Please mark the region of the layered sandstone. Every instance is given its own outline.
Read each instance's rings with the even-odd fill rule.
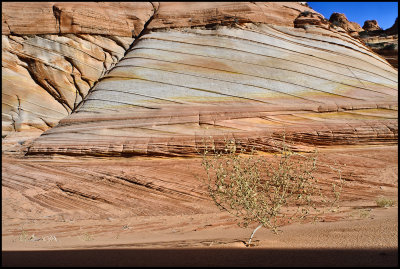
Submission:
[[[153,15],[155,6],[150,2],[45,2],[28,2],[24,3],[14,2],[5,2],[2,6],[2,35],[17,34],[25,35],[32,34],[88,34],[131,37],[136,37],[142,30],[149,17]]]
[[[2,106],[3,110],[2,119],[2,133],[3,137],[13,132],[42,130],[43,131],[56,125],[59,120],[70,114],[102,75],[121,59],[138,34],[142,31],[145,23],[154,13],[154,6],[150,3],[70,3],[48,2],[16,3],[8,2],[3,4],[2,39]]]
[[[398,35],[388,36],[384,34],[380,35],[364,35],[360,38],[365,42],[365,44],[369,47],[375,52],[380,55],[391,64],[394,68],[398,69]]]
[[[300,2],[232,3],[63,3],[3,3],[3,52],[3,132],[2,195],[3,249],[106,248],[207,246],[244,241],[249,233],[236,227],[236,220],[219,211],[207,194],[207,187],[201,179],[207,178],[200,158],[152,158],[152,156],[197,156],[206,145],[224,146],[224,140],[234,138],[242,148],[256,149],[256,157],[273,162],[276,155],[257,151],[274,151],[284,132],[291,140],[295,150],[305,151],[319,149],[317,174],[323,193],[337,182],[337,174],[331,167],[338,167],[345,184],[340,194],[340,211],[323,216],[323,227],[335,227],[316,234],[321,247],[336,248],[397,247],[397,210],[377,208],[375,200],[381,195],[397,201],[398,187],[397,141],[398,137],[398,72],[388,62],[342,28],[331,25],[319,14]],[[314,225],[288,235],[286,242],[301,241],[300,247],[312,246],[313,236],[306,244],[301,234],[315,233]],[[270,248],[282,246],[273,235],[263,242]],[[32,142],[25,137],[31,132],[40,137]],[[363,218],[366,212],[373,219],[374,227]],[[345,235],[333,243],[331,239],[336,233]],[[353,231],[360,222],[368,228]],[[378,212],[389,214],[391,220],[380,216]]]
[[[205,26],[238,24],[251,22],[254,23],[263,23],[284,26],[294,26],[294,21],[301,12],[307,11],[319,14],[310,8],[298,2],[206,2],[161,2],[157,12],[148,26],[148,30],[184,27],[192,27]]]
[[[254,146],[263,150],[271,150],[271,144],[266,138],[286,131],[298,142],[299,149],[312,144],[326,145],[394,142],[397,137],[397,72],[383,59],[372,52],[358,40],[352,38],[342,27],[333,27],[318,13],[303,4],[282,2],[276,3],[201,3],[89,3],[82,6],[72,3],[32,3],[16,12],[20,4],[12,3],[3,8],[3,81],[5,85],[3,107],[3,133],[34,128],[47,131],[29,148],[29,154],[48,153],[124,156],[147,154],[154,155],[195,155],[203,139],[210,136],[221,141],[227,137],[235,137],[245,146]],[[36,15],[36,24],[28,25],[25,19]]]
[[[301,29],[280,26],[248,24],[240,28],[224,26],[213,29],[194,29],[186,28],[145,34],[116,66],[101,79],[85,100],[72,115],[62,120],[58,126],[44,133],[29,149],[29,154],[58,153],[73,155],[124,156],[139,155],[195,155],[205,139],[211,137],[217,141],[233,137],[245,146],[253,146],[261,150],[271,150],[270,136],[285,131],[302,146],[313,145],[380,143],[395,143],[397,136],[397,72],[385,61],[356,40],[313,34]]]
[[[164,28],[172,25],[164,19],[174,17],[173,27],[199,25],[203,26],[215,23],[235,23],[252,20],[267,23],[275,23],[292,26],[293,20],[301,10],[311,10],[303,5],[292,3],[223,3],[213,4],[212,10],[209,3],[164,3],[159,11],[160,4],[149,2],[127,3],[109,3],[35,2],[28,3],[6,2],[2,9],[2,70],[3,92],[2,137],[22,131],[36,134],[55,126],[59,120],[70,114],[102,75],[119,61],[137,36],[141,33],[144,27],[157,11],[157,16],[148,28]],[[194,20],[188,24],[180,24],[188,17]]]
[[[366,30],[360,33],[360,39],[369,47],[375,52],[383,57],[393,66],[397,69],[398,67],[398,23],[396,17],[396,20],[392,27],[385,30],[381,29],[378,24],[375,20],[367,21],[365,22]]]
[[[54,2],[33,2],[29,3],[7,2],[2,7],[2,30],[3,92],[2,137],[21,131],[35,133],[46,130],[56,125],[58,121],[71,113],[98,79],[121,59],[125,52],[157,11],[157,15],[148,29],[170,27],[171,23],[166,18],[173,19],[172,27],[192,26],[251,21],[292,25],[293,21],[300,11],[311,9],[302,5],[293,3],[214,3],[210,9],[210,3],[164,3],[159,11],[160,4],[148,2],[127,3],[101,2],[74,3]],[[182,24],[189,17],[190,23]]]
[[[3,82],[3,132],[18,131],[34,128],[45,129],[55,126],[60,119],[68,115],[87,94],[89,90],[100,77],[120,60],[131,43],[133,39],[128,37],[120,37],[110,38],[97,35],[82,35],[67,34],[65,35],[37,35],[33,36],[17,35],[3,36],[2,44],[3,72],[2,78]]]

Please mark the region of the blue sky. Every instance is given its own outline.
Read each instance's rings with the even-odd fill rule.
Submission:
[[[366,20],[377,20],[379,26],[384,30],[391,27],[394,23],[396,18],[398,15],[398,2],[307,2],[310,7],[321,14],[327,19],[329,19],[332,13],[336,12],[339,13],[344,13],[349,21],[358,23],[362,27]]]

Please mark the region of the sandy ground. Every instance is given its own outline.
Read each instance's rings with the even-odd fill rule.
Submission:
[[[346,178],[346,186],[343,191],[340,211],[326,216],[323,221],[315,223],[291,224],[281,228],[282,232],[277,235],[266,229],[259,229],[255,235],[252,248],[244,246],[255,225],[244,229],[237,226],[234,218],[224,212],[220,212],[209,199],[196,175],[201,175],[200,158],[132,158],[110,159],[103,158],[43,157],[29,158],[3,153],[2,162],[2,237],[3,265],[17,261],[43,265],[46,260],[51,264],[51,259],[29,259],[29,253],[48,255],[50,251],[63,250],[56,255],[100,255],[121,255],[118,265],[155,265],[163,259],[166,265],[226,265],[234,262],[238,265],[293,265],[297,264],[310,265],[377,265],[396,265],[398,244],[398,163],[397,146],[377,146],[321,149],[320,162],[345,164],[342,176]],[[387,208],[378,207],[375,200],[381,196],[396,200],[395,206]],[[152,256],[160,258],[147,260],[138,258],[125,261],[124,255],[142,257]],[[238,250],[250,250],[264,250],[247,255],[234,253]],[[79,260],[59,256],[59,261],[75,262]],[[192,258],[208,255],[210,263]],[[281,255],[292,255],[291,263]],[[100,250],[105,250],[108,254],[101,254]],[[319,258],[311,259],[319,252]],[[167,250],[176,251],[167,255]],[[343,257],[340,261],[332,257]],[[267,259],[268,254],[275,259]],[[83,259],[79,264],[87,264]]]

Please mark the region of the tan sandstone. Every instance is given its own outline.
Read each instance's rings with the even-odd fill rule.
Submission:
[[[2,97],[3,119],[2,162],[2,232],[3,252],[11,250],[120,249],[188,248],[192,247],[241,249],[254,227],[238,228],[236,219],[216,207],[209,196],[203,181],[206,177],[199,154],[205,145],[224,146],[224,139],[236,139],[240,148],[255,149],[257,157],[272,162],[283,134],[293,142],[292,148],[302,154],[318,149],[318,170],[316,174],[323,192],[328,191],[339,178],[331,167],[339,167],[345,183],[340,196],[340,208],[323,216],[321,222],[282,226],[283,233],[275,236],[267,229],[260,229],[254,239],[254,250],[259,250],[261,262],[266,258],[265,249],[340,251],[377,249],[376,255],[360,261],[365,265],[393,263],[398,244],[398,71],[355,36],[359,29],[352,23],[347,24],[353,31],[333,25],[303,2],[166,2],[156,3],[52,2],[12,3],[2,3]],[[375,202],[381,196],[393,200],[396,204],[390,208],[379,208]],[[279,262],[288,256],[278,256]]]

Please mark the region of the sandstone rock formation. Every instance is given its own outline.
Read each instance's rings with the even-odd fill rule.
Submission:
[[[382,30],[379,26],[377,20],[367,20],[364,24],[362,29],[357,23],[353,22],[349,22],[345,15],[340,13],[333,13],[330,18],[330,23],[334,26],[342,28],[350,35],[361,40],[369,47],[375,52],[380,55],[388,61],[391,65],[397,69],[398,65],[398,51],[397,46],[398,34],[397,17],[393,26],[386,30]]]
[[[354,22],[350,22],[345,15],[346,14],[338,13],[332,13],[332,14],[329,20],[334,26],[337,26],[342,28],[351,34],[351,35],[356,36],[358,32],[363,31],[363,30],[358,23]]]
[[[391,64],[394,68],[398,69],[398,36],[396,35],[389,36],[383,35],[362,35],[361,38],[365,43],[368,47],[369,47],[375,52],[380,55]]]
[[[58,121],[72,112],[76,106],[86,95],[88,91],[102,75],[119,61],[160,5],[156,3],[145,2],[141,3],[99,3],[95,2],[81,3],[43,2],[19,3],[8,2],[3,4],[2,15],[2,25],[3,97],[2,136],[21,130],[34,132],[43,131],[56,125]],[[211,10],[208,3],[164,3],[149,27],[149,29],[183,26],[203,26],[213,24],[246,22],[250,21],[286,25],[291,25],[299,12],[310,8],[294,3],[250,3],[214,3]]]
[[[62,118],[68,115],[86,95],[88,91],[100,77],[123,57],[125,51],[129,46],[133,39],[128,37],[115,37],[118,43],[112,39],[98,35],[84,35],[67,34],[63,35],[37,35],[33,36],[17,35],[3,36],[2,44],[3,58],[3,106],[3,131],[20,131],[30,127],[44,129],[54,126]]]
[[[153,14],[154,8],[151,3],[74,3],[41,2],[21,3],[5,2],[2,9],[2,74],[2,95],[3,99],[2,132],[3,137],[13,131],[30,130],[45,130],[54,126],[63,118],[72,112],[76,106],[86,95],[88,91],[102,75],[119,61],[132,43],[134,39],[143,29],[145,23]]]
[[[2,5],[2,93],[3,123],[2,202],[3,238],[7,239],[9,249],[20,243],[26,248],[35,245],[15,240],[23,233],[62,238],[59,242],[37,242],[39,247],[64,248],[68,239],[72,248],[86,246],[84,240],[72,241],[84,232],[101,236],[107,233],[109,245],[105,246],[103,240],[93,240],[91,247],[137,247],[137,236],[151,230],[156,236],[144,246],[194,246],[189,240],[180,245],[175,236],[177,230],[185,241],[188,230],[199,243],[199,230],[216,224],[223,228],[237,226],[214,206],[199,178],[205,175],[200,158],[178,158],[197,155],[209,142],[222,147],[225,139],[234,138],[244,149],[254,148],[261,158],[272,161],[275,145],[281,141],[283,132],[293,141],[293,149],[304,152],[318,148],[322,167],[317,176],[323,186],[329,188],[335,180],[331,167],[338,163],[342,166],[342,176],[347,181],[343,196],[346,213],[359,214],[359,208],[374,208],[374,199],[380,195],[398,197],[398,71],[354,35],[361,29],[352,23],[337,28],[302,2],[209,2],[113,3],[9,2]],[[125,234],[136,231],[131,242]],[[335,216],[327,216],[326,221],[338,220]]]
[[[375,52],[383,57],[393,66],[397,69],[398,67],[398,23],[396,17],[396,20],[392,27],[385,30],[382,30],[378,25],[376,21],[366,21],[366,29],[370,29],[360,32],[360,39],[369,47]]]
[[[304,28],[306,29],[308,25],[314,25],[318,26],[322,28],[329,29],[329,21],[325,19],[322,15],[314,13],[314,12],[305,11],[301,13],[300,13],[298,17],[294,20],[294,27],[297,28]]]
[[[366,20],[364,23],[363,27],[362,28],[366,31],[371,31],[382,30],[381,26],[380,28],[377,21],[375,20]]]
[[[47,131],[30,147],[29,154],[58,153],[73,155],[123,156],[138,155],[175,155],[179,156],[196,154],[198,148],[202,148],[202,139],[210,137],[220,141],[227,137],[234,137],[245,146],[253,146],[262,150],[271,150],[270,141],[266,139],[273,133],[290,132],[292,137],[305,147],[308,143],[322,145],[396,142],[397,136],[397,72],[385,61],[354,39],[326,37],[287,27],[267,25],[245,25],[241,28],[224,26],[213,29],[199,29],[181,28],[164,32],[156,31],[144,34],[127,54],[109,73],[104,76],[72,115],[60,121],[58,126]]]
[[[295,20],[301,12],[307,11],[319,14],[310,8],[297,2],[216,2],[212,3],[206,2],[162,2],[159,6],[158,10],[154,17],[147,27],[149,30],[170,28],[203,26],[224,25],[245,23],[249,22],[256,23],[264,23],[285,26],[289,26],[293,27]]]
[[[88,34],[129,37],[137,37],[142,30],[146,22],[154,12],[155,6],[150,2],[136,2],[132,3],[126,2],[46,2],[29,2],[25,3],[11,2],[5,2],[2,8],[2,35],[16,34],[25,35],[32,34],[36,35],[41,34]]]
[[[4,97],[3,132],[36,128],[47,130],[63,118],[59,125],[44,133],[30,148],[29,153],[49,153],[111,155],[133,155],[140,154],[183,155],[196,153],[201,138],[212,136],[219,138],[233,136],[243,140],[244,145],[252,145],[265,150],[270,146],[263,138],[283,130],[292,131],[299,143],[306,144],[311,141],[324,145],[339,143],[359,143],[377,138],[377,127],[383,141],[396,139],[396,122],[386,109],[397,109],[397,72],[386,62],[366,48],[358,41],[337,29],[330,29],[322,16],[306,6],[298,3],[213,3],[211,9],[209,3],[141,3],[137,4],[89,3],[82,7],[72,3],[32,3],[20,12],[12,12],[20,6],[16,3],[7,4],[3,12],[3,63]],[[360,109],[377,109],[371,123]],[[344,23],[346,30],[355,28],[340,13],[335,20]],[[38,19],[36,26],[26,27],[26,18],[35,15]],[[138,16],[127,15],[126,9],[134,10]],[[126,27],[115,29],[119,22],[125,22]],[[93,23],[94,18],[103,19],[101,23]],[[325,114],[336,119],[327,120]],[[325,118],[322,126],[318,119]],[[303,25],[305,29],[293,29]],[[112,7],[115,12],[106,11]],[[287,120],[288,115],[294,119]]]

